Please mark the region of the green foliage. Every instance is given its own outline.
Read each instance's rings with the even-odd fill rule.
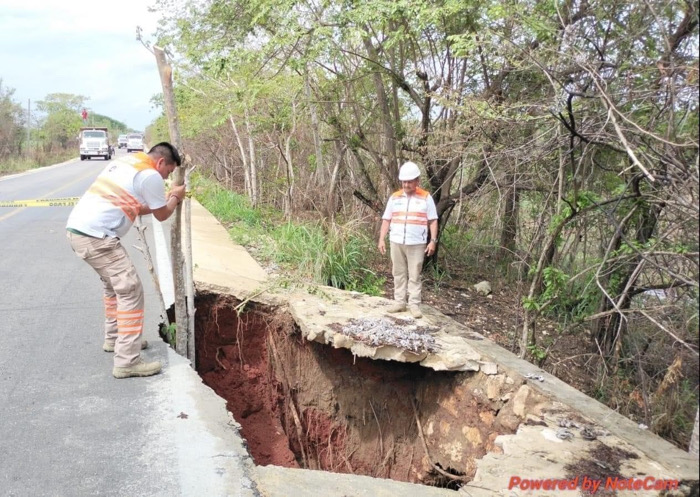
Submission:
[[[74,158],[76,154],[75,150],[70,149],[66,150],[59,149],[45,152],[40,148],[31,148],[28,153],[21,155],[11,156],[4,158],[0,157],[0,175],[25,171],[59,163]]]
[[[129,129],[127,125],[110,117],[95,113],[90,113],[87,125],[92,126],[107,127],[110,138],[113,144],[117,141],[118,135],[127,133]]]
[[[374,253],[374,242],[363,235],[352,222],[344,226],[335,224],[328,226],[317,224],[301,224],[287,223],[276,228],[272,233],[275,244],[275,258],[277,262],[293,268],[301,274],[310,277],[314,282],[339,288],[374,295],[382,295],[384,280],[366,267],[367,254]]]
[[[46,96],[44,100],[37,102],[37,109],[45,114],[40,126],[40,136],[50,143],[58,143],[62,148],[66,148],[69,142],[75,140],[78,134],[80,128],[83,124],[80,113],[85,104],[87,98],[82,96],[65,93],[54,93]]]
[[[197,199],[223,224],[227,226],[230,234],[237,243],[258,249],[258,255],[269,261],[282,265],[291,272],[316,283],[372,295],[382,295],[385,280],[367,268],[366,261],[369,255],[376,252],[373,241],[363,233],[356,223],[325,225],[318,223],[299,223],[283,222],[280,214],[270,210],[252,208],[247,198],[225,189],[215,182],[197,174],[193,174],[192,183]]]
[[[436,265],[430,265],[430,275],[433,286],[435,291],[439,291],[446,281],[450,279],[450,276],[447,270],[440,266]]]
[[[554,267],[546,267],[543,272],[543,276],[544,290],[541,295],[542,299],[546,301],[547,300],[553,299],[562,293],[569,278],[569,276],[559,269]]]
[[[440,249],[450,254],[450,257],[455,257],[464,258],[468,256],[468,253],[471,249],[473,239],[471,234],[469,231],[452,224],[444,228],[440,238]]]
[[[162,321],[159,326],[160,335],[165,339],[167,343],[171,345],[174,349],[176,342],[176,337],[177,327],[176,323],[171,323],[167,326]]]
[[[525,310],[533,312],[542,312],[546,316],[560,320],[562,323],[579,322],[590,313],[599,300],[600,292],[597,286],[590,280],[584,280],[583,284],[571,281],[570,276],[558,268],[550,266],[544,269],[542,275],[543,289],[539,295],[534,298],[522,297],[522,305]]]
[[[161,115],[152,122],[145,130],[146,140],[148,143],[155,144],[164,141],[170,141],[168,126],[166,117],[163,115]]]
[[[0,77],[0,162],[6,156],[13,154],[18,154],[21,150],[23,139],[25,136],[24,126],[26,126],[26,118],[21,105],[13,101],[12,96],[16,90],[4,87]]]
[[[542,364],[546,358],[547,358],[548,354],[547,350],[535,344],[527,345],[527,349],[529,354],[537,364]]]
[[[234,193],[206,179],[200,175],[193,174],[192,179],[192,189],[197,192],[197,196],[201,203],[221,222],[226,225],[232,223],[240,223],[244,224],[246,228],[255,228],[261,225],[262,216],[261,211],[251,207],[249,200],[245,197]]]

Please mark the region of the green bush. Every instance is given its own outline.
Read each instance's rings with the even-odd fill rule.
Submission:
[[[31,150],[28,155],[16,156],[11,156],[0,159],[0,175],[17,173],[63,162],[77,156],[77,150],[61,150],[50,153],[45,153],[39,149],[35,150]]]
[[[257,256],[284,266],[285,271],[304,278],[313,283],[380,296],[383,292],[384,279],[367,268],[368,257],[376,253],[373,240],[364,233],[362,226],[358,223],[333,224],[284,222],[280,214],[274,211],[252,208],[247,198],[224,188],[217,183],[200,175],[192,175],[192,188],[199,202],[226,226],[232,239],[243,246],[258,248]]]
[[[279,263],[294,267],[298,273],[310,278],[313,282],[338,288],[375,295],[381,295],[384,280],[366,267],[367,255],[375,252],[372,240],[364,234],[356,222],[343,225],[301,224],[287,223],[276,228],[272,234],[275,244],[274,259]]]

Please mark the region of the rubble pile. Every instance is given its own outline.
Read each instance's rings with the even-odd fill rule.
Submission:
[[[423,326],[419,325],[411,318],[405,320],[394,318],[360,318],[351,320],[343,325],[337,324],[333,326],[334,330],[372,347],[393,346],[416,353],[435,352],[440,349],[431,333],[438,330],[438,327]]]

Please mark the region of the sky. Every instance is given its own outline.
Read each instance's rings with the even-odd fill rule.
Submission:
[[[161,92],[160,81],[154,56],[136,39],[136,26],[142,26],[145,39],[151,39],[158,23],[158,15],[147,11],[154,0],[0,0],[0,78],[4,89],[15,89],[13,100],[26,108],[30,99],[33,117],[37,111],[34,103],[52,93],[68,93],[87,97],[86,106],[88,110],[122,122],[132,129],[142,131],[160,114],[150,102],[151,97]]]

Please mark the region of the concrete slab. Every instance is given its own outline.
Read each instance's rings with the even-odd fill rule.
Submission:
[[[339,474],[320,471],[283,468],[275,466],[267,466],[257,468],[259,478],[258,488],[263,496],[270,497],[288,497],[292,496],[315,497],[394,497],[398,496],[445,497],[456,497],[455,491],[357,475]]]
[[[192,247],[194,266],[193,273],[198,289],[212,291],[232,295],[242,300],[255,296],[257,300],[273,304],[277,301],[269,291],[270,283],[266,273],[244,248],[233,243],[226,229],[201,205],[195,199],[191,199]]]

